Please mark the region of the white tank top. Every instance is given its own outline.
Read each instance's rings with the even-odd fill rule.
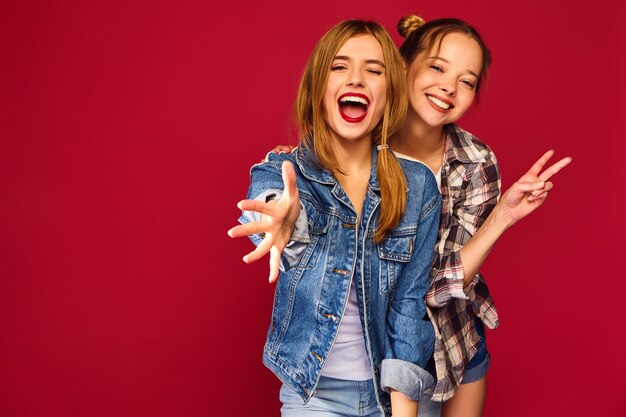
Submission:
[[[350,290],[348,302],[341,322],[338,331],[335,342],[327,358],[323,368],[321,374],[328,377],[339,379],[357,381],[365,381],[373,378],[367,353],[358,308],[354,281],[353,280]]]

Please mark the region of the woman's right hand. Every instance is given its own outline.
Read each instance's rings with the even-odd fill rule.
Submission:
[[[266,203],[254,200],[242,200],[237,205],[241,210],[258,212],[262,215],[260,221],[234,227],[227,232],[230,237],[242,237],[253,234],[264,234],[263,240],[256,249],[244,256],[244,262],[249,263],[257,261],[269,252],[270,256],[270,268],[269,283],[274,282],[278,277],[281,256],[285,246],[289,243],[296,221],[300,214],[299,192],[296,183],[296,177],[293,165],[285,160],[282,165],[282,174],[284,189],[280,199],[271,201]]]
[[[271,153],[278,154],[282,152],[288,153],[288,154],[292,152],[295,147],[296,146],[290,145],[278,145],[269,152]],[[267,156],[261,160],[261,163],[267,162]]]
[[[279,145],[270,151],[276,154],[279,154],[280,152],[291,153],[295,147],[296,146],[290,145]]]

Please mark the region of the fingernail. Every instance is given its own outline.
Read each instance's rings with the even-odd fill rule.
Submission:
[[[241,201],[237,203],[237,207],[240,209],[241,209]]]

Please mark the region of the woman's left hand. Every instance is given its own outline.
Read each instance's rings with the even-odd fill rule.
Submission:
[[[554,187],[553,183],[549,181],[553,176],[570,163],[572,159],[568,157],[562,159],[545,170],[541,172],[546,163],[553,155],[555,151],[551,150],[543,155],[531,168],[526,174],[525,174],[504,193],[494,209],[507,218],[509,226],[514,224],[531,213],[543,204],[548,195],[549,191]]]

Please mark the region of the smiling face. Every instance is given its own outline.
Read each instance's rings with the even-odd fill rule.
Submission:
[[[387,100],[386,87],[385,63],[381,46],[373,35],[361,35],[347,40],[338,51],[332,62],[323,98],[323,107],[326,121],[335,139],[355,140],[366,138],[371,139],[371,133],[381,120]]]
[[[414,116],[431,126],[436,127],[455,122],[460,119],[469,108],[474,100],[476,87],[483,66],[482,51],[477,41],[466,35],[454,32],[446,35],[442,39],[438,51],[436,42],[432,50],[418,55],[412,63],[407,74],[407,80],[409,91],[409,115]]]

